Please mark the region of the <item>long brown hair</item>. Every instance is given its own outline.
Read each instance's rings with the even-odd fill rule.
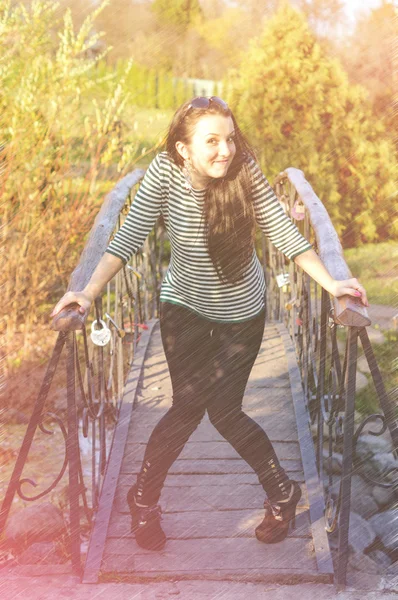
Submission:
[[[234,125],[236,152],[225,177],[212,179],[206,190],[204,209],[205,235],[209,253],[221,281],[235,283],[242,279],[251,261],[254,248],[255,218],[251,192],[251,175],[248,163],[249,156],[255,159],[254,152],[242,133],[230,109],[225,109],[216,102],[210,102],[208,109],[188,109],[190,100],[177,109],[170,126],[166,140],[166,150],[177,165],[183,166],[183,159],[176,148],[177,140],[189,145],[198,121],[206,114],[221,114],[232,119]]]

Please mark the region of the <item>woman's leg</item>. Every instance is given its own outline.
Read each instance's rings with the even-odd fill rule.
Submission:
[[[278,500],[288,496],[291,486],[286,484],[288,477],[279,462],[271,442],[262,428],[242,410],[242,402],[246,386],[251,370],[260,348],[264,329],[265,315],[263,311],[259,316],[242,323],[230,324],[217,324],[214,331],[217,352],[213,358],[213,365],[211,379],[211,397],[208,402],[207,408],[210,420],[223,437],[231,444],[238,453],[255,471],[262,486],[271,500]]]
[[[158,500],[169,469],[181,452],[185,444],[204,416],[206,409],[206,376],[209,365],[209,347],[213,341],[210,335],[213,324],[182,307],[168,303],[161,303],[160,323],[162,340],[171,377],[173,393],[172,406],[156,425],[148,441],[140,473],[137,479],[136,500],[139,504],[145,505],[156,504]]]

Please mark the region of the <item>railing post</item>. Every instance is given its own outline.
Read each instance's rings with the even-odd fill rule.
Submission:
[[[344,426],[343,455],[341,485],[341,509],[339,525],[338,557],[337,578],[337,587],[340,589],[345,588],[348,559],[349,547],[349,530],[351,499],[351,483],[353,459],[353,450],[355,403],[356,379],[358,327],[348,327],[347,354],[346,388]]]
[[[321,400],[325,392],[324,386],[325,382],[326,362],[327,340],[328,311],[327,313],[328,300],[326,290],[322,289],[321,310],[320,343],[319,366],[318,384],[317,388],[316,401],[318,407],[317,440],[317,451],[316,455],[317,459],[317,466],[320,479],[323,482],[323,453],[324,431],[324,413],[323,415]]]
[[[116,357],[117,381],[117,403],[120,404],[122,400],[124,383],[123,356],[123,338],[116,334],[115,339],[115,344],[113,351]],[[121,271],[116,275],[115,282],[115,306],[114,310],[115,320],[124,330],[124,314],[122,301],[123,291],[123,277]],[[127,291],[127,282],[125,281],[126,293]]]
[[[67,449],[69,481],[70,526],[70,548],[73,571],[80,577],[82,573],[81,566],[80,531],[80,514],[79,503],[80,495],[79,472],[79,454],[78,423],[75,388],[75,332],[68,332],[66,337],[67,359],[67,402],[68,424]]]
[[[144,320],[147,320],[149,317],[149,290],[148,292],[150,270],[151,262],[151,251],[148,236],[144,243],[143,262],[142,260],[143,269],[144,291],[143,297],[144,311]]]
[[[0,511],[0,534],[4,530],[16,491],[19,487],[20,480],[36,430],[42,416],[45,403],[59,360],[61,353],[65,343],[65,334],[60,332],[57,339],[47,370],[36,401],[33,410],[13,471]]]
[[[394,456],[397,458],[398,450],[398,423],[394,413],[394,405],[389,401],[375,356],[371,346],[366,328],[362,328],[359,332],[361,342],[369,367],[371,374],[380,402],[392,440]]]

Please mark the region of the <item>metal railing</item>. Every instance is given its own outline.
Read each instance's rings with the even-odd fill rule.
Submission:
[[[148,319],[158,314],[158,294],[162,277],[162,261],[164,230],[159,224],[146,240],[144,246],[107,286],[102,296],[96,300],[91,315],[81,315],[72,304],[54,319],[53,327],[59,334],[21,446],[0,513],[0,532],[4,529],[15,494],[27,501],[34,501],[45,496],[57,486],[67,469],[69,478],[69,520],[68,527],[70,555],[74,572],[81,575],[81,512],[90,526],[96,508],[108,459],[109,434],[117,421],[122,401],[124,382],[134,358],[141,331]],[[339,530],[338,563],[336,577],[338,585],[344,586],[346,578],[350,505],[351,475],[358,462],[355,453],[356,444],[365,427],[372,421],[379,421],[381,425],[372,435],[380,435],[389,429],[394,449],[398,449],[398,433],[393,404],[387,396],[366,330],[370,322],[365,308],[353,297],[330,300],[329,295],[291,261],[286,268],[284,256],[263,237],[262,244],[267,287],[267,318],[284,321],[295,346],[308,413],[308,427],[316,423],[314,439],[319,477],[322,485],[325,460],[331,460],[337,447],[343,447],[343,464],[337,503],[332,496],[335,483],[330,475],[324,487],[327,531]],[[301,220],[298,224],[306,238],[311,241],[331,275],[337,279],[350,278],[338,238],[325,209],[300,171],[291,167],[277,177],[274,188],[288,215]],[[84,289],[109,242],[109,238],[120,226],[132,200],[132,192],[145,172],[136,170],[121,180],[107,196],[93,226],[77,267],[72,274],[68,288],[77,291]],[[57,476],[49,487],[33,496],[22,490],[26,485],[37,486],[33,479],[22,477],[34,436],[38,429],[45,434],[53,433],[47,423],[60,427],[65,443],[65,458]],[[358,339],[361,340],[383,413],[369,416],[354,430],[356,368]],[[45,410],[46,400],[64,345],[67,353],[66,371],[67,383],[67,423],[57,414]],[[91,443],[90,486],[85,484],[78,432]],[[92,344],[88,329],[108,331],[109,342],[104,346]],[[347,328],[347,341],[344,356],[340,357],[336,336],[338,327]],[[325,424],[329,430],[326,459],[323,433]],[[380,482],[383,487],[393,486],[394,482]]]
[[[158,314],[158,293],[160,285],[159,256],[162,252],[163,228],[158,225],[147,239],[143,248],[108,284],[102,295],[96,299],[90,315],[78,313],[78,305],[70,305],[54,318],[52,328],[59,332],[13,471],[0,511],[0,531],[4,530],[15,494],[26,501],[32,502],[49,494],[61,480],[68,468],[68,493],[69,507],[67,523],[69,553],[74,573],[82,575],[81,554],[81,519],[84,515],[89,528],[98,503],[101,487],[109,455],[108,449],[121,406],[126,376],[132,365],[142,329],[148,319]],[[144,170],[135,170],[120,181],[105,199],[94,223],[78,264],[70,279],[68,290],[81,291],[87,284],[109,242],[110,236],[118,230],[131,204],[134,189],[144,174]],[[34,437],[38,431],[51,436],[56,426],[61,430],[65,444],[64,460],[54,481],[45,489],[33,495],[29,493],[29,487],[38,487],[32,477],[22,477]],[[46,401],[64,346],[66,350],[67,409],[65,418],[46,408]],[[83,437],[90,445],[90,460],[84,469],[81,448]]]
[[[336,582],[338,587],[345,587],[349,547],[348,538],[350,514],[352,473],[361,467],[361,462],[355,451],[359,437],[367,429],[368,434],[379,436],[389,429],[394,457],[398,449],[398,422],[394,404],[387,394],[383,382],[366,328],[371,323],[366,310],[358,299],[348,296],[334,300],[292,261],[286,266],[284,256],[273,246],[263,238],[264,262],[268,263],[267,274],[267,299],[268,317],[285,323],[295,347],[308,414],[308,425],[312,430],[320,482],[324,489],[326,528],[329,533],[338,532]],[[301,171],[289,167],[275,179],[274,189],[286,212],[296,223],[303,234],[312,244],[328,271],[335,279],[342,280],[352,276],[344,259],[341,245],[326,210]],[[355,426],[355,408],[358,340],[361,341],[380,405],[380,413],[367,416]],[[341,476],[333,476],[331,467],[327,469],[328,476],[324,477],[326,462],[330,465],[336,450],[342,450],[343,458]],[[395,490],[396,477],[390,470],[384,474],[384,478],[372,483]],[[345,351],[340,357],[337,334],[339,328],[345,329],[346,337]],[[328,434],[325,440],[324,431],[325,427]],[[378,427],[370,427],[376,422]]]

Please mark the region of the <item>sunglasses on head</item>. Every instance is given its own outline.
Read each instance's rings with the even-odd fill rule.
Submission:
[[[227,103],[219,97],[213,96],[209,98],[207,97],[195,97],[191,102],[187,108],[186,115],[190,109],[206,109],[210,107],[211,102],[218,104],[223,110],[227,110],[229,108]]]

